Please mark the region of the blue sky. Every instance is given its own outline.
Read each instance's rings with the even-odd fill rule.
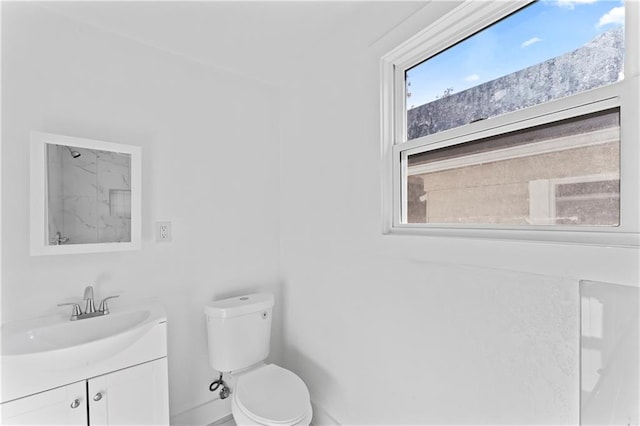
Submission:
[[[435,100],[437,96],[441,96],[447,88],[453,88],[453,93],[458,92],[563,54],[576,49],[603,32],[624,24],[624,6],[621,0],[540,0],[508,18],[482,31],[459,44],[408,70],[406,75],[411,85],[409,89],[411,96],[407,100],[407,107],[418,106]]]

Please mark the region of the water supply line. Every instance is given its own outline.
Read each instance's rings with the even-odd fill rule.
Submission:
[[[221,371],[219,378],[211,383],[209,387],[210,392],[215,392],[216,390],[222,386],[222,388],[219,393],[220,399],[226,399],[230,394],[230,389],[224,381],[223,378],[223,374]]]

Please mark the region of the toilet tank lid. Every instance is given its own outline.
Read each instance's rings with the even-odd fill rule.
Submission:
[[[255,293],[212,301],[206,304],[204,311],[206,316],[217,318],[228,318],[235,317],[262,311],[262,310],[272,308],[274,304],[274,296],[270,293]]]

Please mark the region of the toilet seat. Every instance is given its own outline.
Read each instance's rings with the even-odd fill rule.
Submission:
[[[301,422],[310,412],[310,400],[308,390],[303,381],[294,373],[273,364],[269,364],[244,374],[238,378],[233,396],[235,404],[247,417],[262,425],[294,425]]]

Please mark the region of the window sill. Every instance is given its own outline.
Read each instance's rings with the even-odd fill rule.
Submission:
[[[491,240],[551,244],[560,244],[628,248],[640,248],[640,233],[602,230],[579,230],[536,229],[536,227],[522,227],[518,229],[508,227],[487,229],[486,227],[467,225],[462,226],[452,225],[424,225],[409,224],[405,225],[396,225],[382,231],[384,235],[415,235],[436,237]]]

